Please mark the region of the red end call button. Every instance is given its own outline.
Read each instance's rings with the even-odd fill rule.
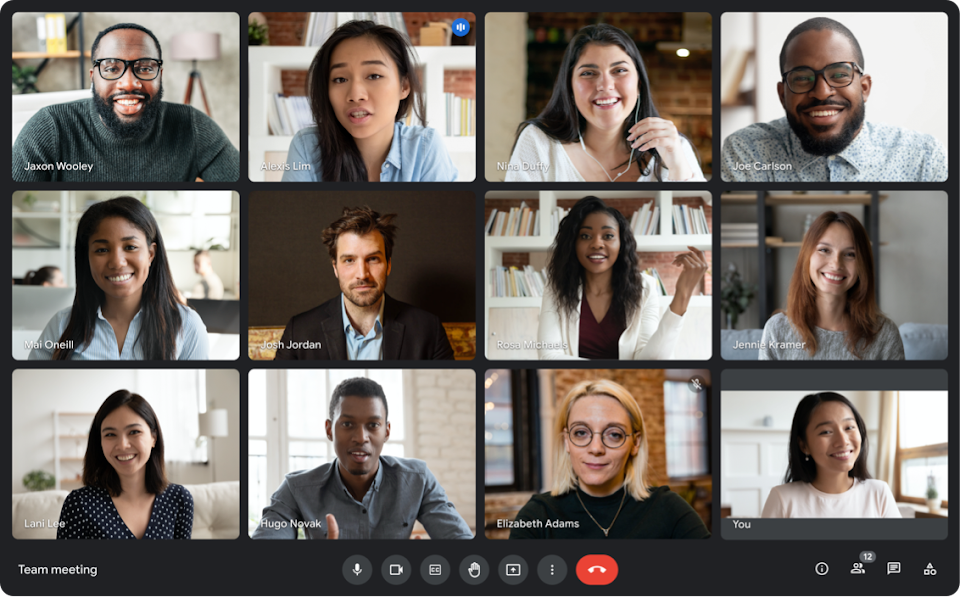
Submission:
[[[577,576],[582,583],[589,585],[607,585],[614,581],[618,575],[618,567],[617,563],[611,556],[599,554],[593,554],[582,557],[578,562],[576,568]]]

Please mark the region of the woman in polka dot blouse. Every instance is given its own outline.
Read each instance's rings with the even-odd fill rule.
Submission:
[[[95,416],[89,435],[83,470],[83,488],[71,492],[63,503],[57,539],[190,539],[193,525],[193,497],[183,486],[168,483],[165,473],[162,433],[155,412],[143,397],[125,390],[118,390],[106,399]]]

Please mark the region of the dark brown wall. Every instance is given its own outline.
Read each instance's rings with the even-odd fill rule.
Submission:
[[[250,194],[248,221],[248,264],[249,326],[283,326],[294,315],[315,307],[340,293],[328,252],[321,239],[321,230],[340,217],[343,207],[368,206],[382,213],[398,213],[394,222],[398,227],[392,258],[392,270],[386,289],[392,297],[427,310],[446,322],[475,322],[476,212],[474,193],[465,191],[372,191],[257,191]]]

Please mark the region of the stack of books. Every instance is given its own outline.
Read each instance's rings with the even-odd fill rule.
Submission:
[[[508,212],[493,209],[486,223],[485,229],[487,236],[538,236],[540,232],[540,210],[530,207],[522,201],[520,207],[510,208]]]
[[[721,243],[725,245],[756,245],[759,241],[759,229],[757,223],[723,223],[721,226]]]
[[[532,265],[525,265],[522,269],[516,266],[507,267],[503,266],[494,267],[491,271],[491,296],[499,298],[506,297],[542,297],[546,282],[545,272],[536,272]]]
[[[660,214],[659,207],[652,207],[654,202],[647,202],[642,206],[640,210],[635,211],[630,222],[631,229],[635,235],[653,235],[659,233],[659,228]]]
[[[445,115],[446,123],[445,132],[446,136],[476,136],[476,103],[474,99],[457,97],[452,93],[444,93],[445,105]]]
[[[643,273],[649,275],[655,279],[658,288],[661,296],[668,296],[665,286],[656,268],[648,268],[644,270],[643,269]]]
[[[709,228],[703,207],[690,207],[686,205],[674,205],[673,206],[673,212],[674,234],[710,234]]]
[[[282,94],[274,94],[272,98],[268,100],[268,124],[272,134],[290,136],[296,134],[300,129],[315,125],[314,124],[308,96],[296,96],[286,97]]]
[[[62,13],[48,13],[43,17],[37,17],[37,22],[38,38],[41,43],[41,50],[45,50],[48,54],[61,54],[67,52],[67,33],[65,15]]]

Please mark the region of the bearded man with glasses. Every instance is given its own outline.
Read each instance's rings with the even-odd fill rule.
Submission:
[[[946,149],[932,136],[894,126],[865,122],[865,104],[870,94],[873,79],[864,70],[864,57],[858,42],[851,31],[837,21],[820,17],[805,21],[792,30],[783,44],[780,56],[781,82],[776,86],[786,117],[769,123],[754,124],[731,134],[724,142],[722,150],[722,180],[741,182],[933,182],[947,180]]]
[[[98,34],[91,49],[92,66],[89,72],[92,86],[92,99],[53,105],[42,109],[26,123],[13,146],[13,180],[18,181],[119,182],[192,182],[198,179],[213,182],[235,182],[239,176],[239,153],[216,123],[206,115],[190,106],[163,102],[162,54],[159,42],[153,33],[140,25],[124,23],[111,26]]]

